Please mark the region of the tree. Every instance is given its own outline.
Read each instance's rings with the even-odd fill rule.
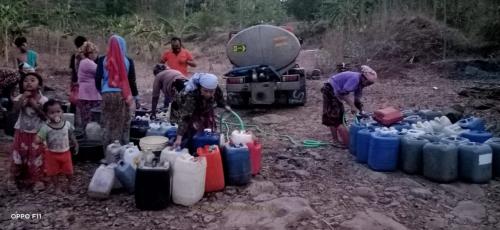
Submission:
[[[29,26],[28,21],[23,19],[23,14],[24,10],[23,10],[26,5],[26,1],[15,1],[14,3],[4,4],[0,4],[0,27],[2,34],[2,38],[4,45],[4,53],[5,61],[8,62],[9,58],[9,52],[10,42],[13,38],[13,37],[17,35],[21,35]]]

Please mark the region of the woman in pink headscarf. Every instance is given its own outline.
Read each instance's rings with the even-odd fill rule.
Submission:
[[[339,143],[339,138],[337,135],[337,130],[339,126],[343,125],[344,109],[342,101],[346,103],[350,108],[352,114],[360,114],[362,111],[361,97],[363,88],[371,85],[377,81],[377,74],[374,70],[364,64],[361,68],[361,72],[354,72],[348,71],[339,73],[330,77],[321,90],[323,97],[323,107],[322,124],[329,127],[331,131],[334,143]]]
[[[102,97],[102,115],[101,120],[103,127],[103,145],[106,146],[115,140],[119,140],[123,144],[129,143],[129,136],[130,124],[132,115],[130,111],[133,109],[138,102],[138,92],[135,80],[135,70],[133,60],[126,56],[126,44],[124,39],[118,35],[114,35],[109,39],[107,52],[106,56],[99,58],[97,62],[96,79],[95,84]]]

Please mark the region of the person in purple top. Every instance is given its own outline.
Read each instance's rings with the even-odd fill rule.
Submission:
[[[337,135],[337,128],[343,124],[344,110],[342,101],[346,103],[350,108],[352,114],[360,114],[362,111],[361,97],[363,88],[372,85],[377,79],[377,74],[374,70],[364,64],[361,68],[361,72],[354,72],[348,71],[339,73],[332,76],[329,79],[324,85],[321,90],[323,97],[323,105],[322,124],[329,127],[335,144],[340,142]]]

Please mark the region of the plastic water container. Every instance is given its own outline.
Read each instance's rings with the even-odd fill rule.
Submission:
[[[461,136],[468,139],[473,142],[483,143],[489,139],[493,137],[492,133],[486,131],[478,130],[471,130],[464,132],[459,136]]]
[[[121,162],[120,160],[115,168],[115,175],[116,177],[122,185],[126,188],[129,193],[134,193],[135,187],[135,181],[136,171],[134,167],[132,165],[121,160]]]
[[[437,182],[446,183],[452,182],[458,178],[458,146],[452,143],[440,142],[432,142],[424,145],[423,150],[423,173],[424,177]]]
[[[492,148],[487,144],[478,143],[470,142],[459,145],[459,175],[461,179],[468,182],[477,183],[488,183],[492,177]]]
[[[432,110],[426,109],[418,111],[418,115],[419,115],[426,120],[432,120],[437,117],[439,117],[443,115],[441,111]]]
[[[370,128],[366,128],[359,131],[358,132],[356,138],[356,161],[359,163],[366,163],[368,160],[368,156],[370,143],[371,139],[371,135],[374,131],[374,129]]]
[[[421,172],[422,168],[422,153],[424,145],[429,142],[428,140],[420,137],[406,136],[401,138],[401,149],[400,160],[401,168],[405,173],[412,174],[416,174]]]
[[[116,163],[120,160],[120,153],[122,149],[122,146],[118,140],[115,140],[115,141],[107,146],[105,154],[105,160],[107,164]]]
[[[225,173],[225,180],[228,185],[245,185],[249,183],[251,179],[251,170],[250,155],[249,150],[247,146],[240,145],[238,146],[230,144],[226,144],[224,148],[223,155],[223,161]]]
[[[166,137],[173,143],[175,141],[177,134],[177,130],[178,126],[176,124],[166,123],[162,123],[162,125],[166,131]]]
[[[372,169],[376,171],[392,171],[396,170],[397,166],[399,149],[400,139],[396,134],[392,133],[385,133],[377,131],[372,134],[372,140],[370,141],[368,157],[368,166]]]
[[[262,145],[257,141],[253,141],[249,143],[247,143],[248,150],[249,149],[250,156],[251,170],[253,176],[257,175],[260,171],[261,167],[262,151]]]
[[[140,160],[142,154],[139,150],[137,146],[133,145],[131,147],[129,143],[125,149],[124,147],[123,156],[123,160],[126,164],[130,164],[132,167],[137,168],[137,166]]]
[[[406,131],[406,136],[415,137],[415,138],[423,136],[425,133],[424,131],[416,129],[410,129]]]
[[[430,141],[431,142],[438,142],[442,140],[446,136],[442,133],[434,132],[429,132],[431,133],[426,133],[423,135],[421,137]]]
[[[175,165],[173,167],[174,170],[173,179],[172,198],[174,203],[185,206],[189,206],[193,205],[199,201],[203,196],[205,188],[206,174],[207,163],[205,158],[194,157],[188,154],[183,154],[177,158]]]
[[[450,125],[443,128],[442,133],[446,135],[447,136],[453,137],[454,136],[458,136],[462,134],[464,132],[469,131],[466,129],[464,129],[459,126],[459,124],[452,124],[454,125]]]
[[[220,143],[220,134],[216,132],[214,132],[210,129],[205,129],[203,132],[195,134],[193,138],[193,146],[195,150],[199,148],[199,147],[203,147],[206,145],[219,145]]]
[[[100,165],[96,170],[92,178],[88,188],[88,195],[93,198],[104,199],[108,198],[113,186],[115,179],[115,175],[114,166],[110,165],[106,166],[107,165]]]
[[[494,138],[492,138],[485,142],[485,143],[489,144],[492,149],[493,157],[492,155],[492,160],[493,176],[495,177],[499,177],[500,175],[500,138],[496,137]]]
[[[375,111],[374,114],[374,119],[380,123],[386,126],[389,126],[402,120],[403,120],[403,115],[400,110],[397,109],[393,107],[389,107],[381,109]]]
[[[166,127],[161,124],[163,123],[159,123],[153,122],[149,124],[149,128],[146,134],[146,136],[166,136],[167,132],[167,131]]]
[[[406,130],[412,129],[411,128],[411,124],[403,121],[401,122],[396,123],[392,125],[391,126],[391,127],[399,131]]]
[[[72,126],[74,126],[75,122],[75,117],[74,113],[63,113],[62,118],[63,116],[63,120],[68,121],[69,121]]]
[[[464,144],[470,142],[468,139],[462,137],[456,136],[458,137],[446,137],[442,139],[442,142],[448,143],[452,143],[458,146],[462,144]]]
[[[235,130],[231,133],[231,137],[230,137],[233,144],[238,145],[242,144],[245,145],[253,141],[252,134],[243,130]]]
[[[170,166],[167,162],[163,164],[157,164],[156,160],[152,166],[146,166],[141,163],[137,169],[135,184],[135,201],[137,209],[146,210],[160,210],[165,208],[169,205],[171,196],[170,179]]]
[[[203,157],[206,158],[207,165],[206,169],[205,192],[211,192],[223,190],[225,185],[223,168],[221,154],[218,145],[214,145],[210,146],[206,145],[205,147],[201,148],[201,147],[197,149],[197,153],[199,157]]]
[[[465,118],[458,121],[458,124],[464,129],[474,130],[483,131],[485,130],[485,122],[483,119],[476,117],[468,117],[470,118]]]
[[[178,157],[185,154],[189,154],[189,153],[188,149],[184,148],[185,149],[174,149],[173,147],[169,146],[170,147],[166,147],[163,151],[162,149],[160,157],[160,162],[164,162],[168,161],[173,169],[177,158]]]
[[[355,123],[357,122],[353,123],[349,126],[349,152],[354,155],[356,155],[356,145],[357,135],[359,131],[367,127],[365,126],[367,125],[360,123]]]
[[[413,124],[411,125],[412,129],[424,131],[424,132],[429,133],[434,132],[434,130],[432,126],[429,121],[425,121],[423,122],[418,122],[415,124]]]
[[[348,147],[349,145],[349,132],[347,128],[344,124],[339,124],[341,125],[337,126],[337,136],[339,141],[343,146]]]
[[[415,124],[415,123],[424,121],[425,120],[418,115],[411,115],[406,117],[402,120],[410,124]]]
[[[90,141],[102,141],[103,139],[103,131],[99,123],[95,122],[91,122],[87,124],[85,128],[86,139]]]

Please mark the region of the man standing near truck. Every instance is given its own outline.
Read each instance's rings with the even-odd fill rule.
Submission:
[[[188,77],[188,66],[193,67],[197,66],[193,59],[192,55],[187,49],[183,48],[182,44],[181,39],[177,37],[173,37],[171,40],[171,50],[166,51],[162,56],[162,62],[168,65],[172,69],[178,70],[180,72],[185,76]]]

